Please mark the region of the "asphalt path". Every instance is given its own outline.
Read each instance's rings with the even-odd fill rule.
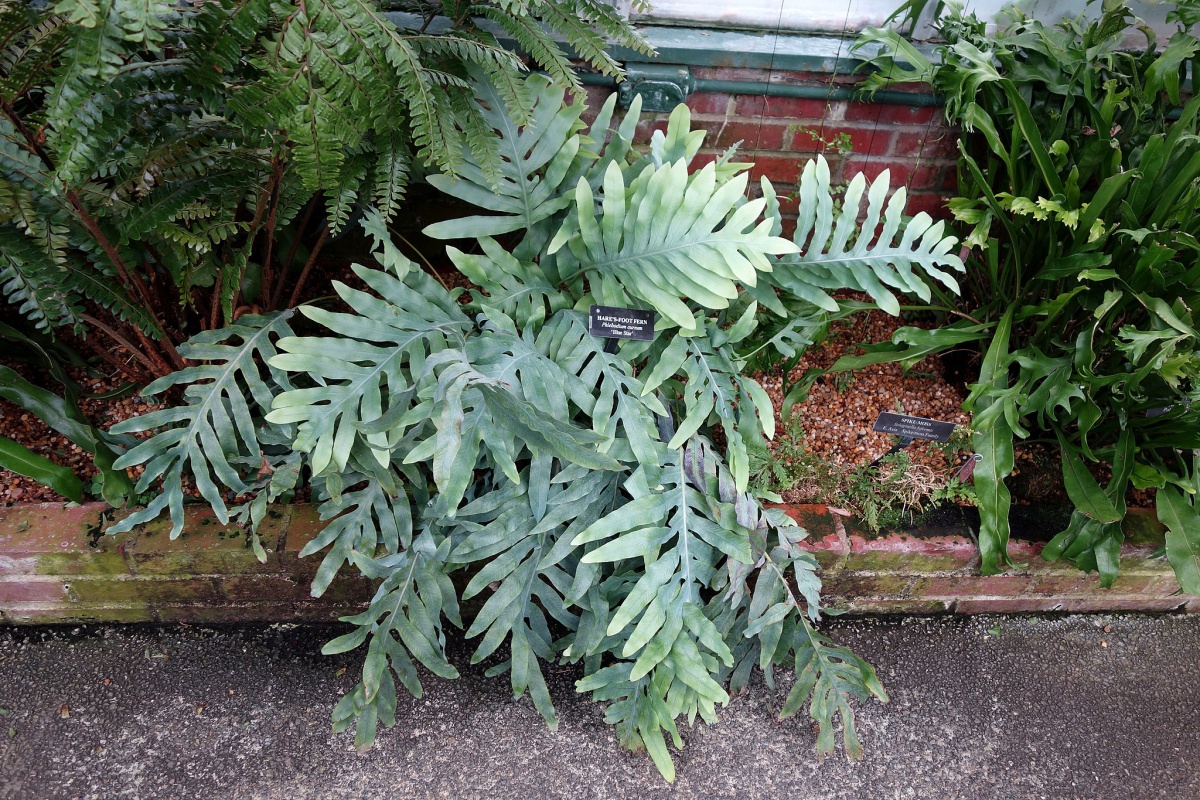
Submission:
[[[487,679],[460,643],[451,648],[463,677],[452,682],[426,676],[423,699],[401,697],[397,727],[381,732],[374,750],[358,755],[349,732],[333,736],[328,723],[332,706],[355,682],[362,654],[322,657],[319,646],[337,630],[290,626],[242,628],[116,627],[0,629],[0,798],[188,798],[441,798],[497,800],[508,798],[803,798],[980,800],[1152,798],[1200,799],[1200,617],[1075,616],[838,620],[828,630],[876,664],[892,702],[860,707],[856,722],[867,753],[860,762],[814,756],[815,735],[808,720],[775,721],[771,713],[783,699],[757,680],[722,713],[719,724],[684,727],[685,748],[676,754],[677,781],[666,784],[645,755],[623,752],[597,705],[574,691],[574,670],[550,667],[548,677],[561,725],[550,733],[528,700],[513,700],[505,678]]]

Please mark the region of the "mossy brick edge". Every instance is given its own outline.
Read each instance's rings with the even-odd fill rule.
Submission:
[[[168,522],[158,521],[121,534],[105,535],[113,511],[102,504],[31,504],[0,508],[0,623],[23,625],[144,622],[208,624],[256,622],[330,622],[364,608],[373,592],[373,584],[348,570],[320,597],[312,597],[308,587],[321,557],[299,558],[300,551],[323,527],[314,505],[273,508],[260,534],[268,557],[261,563],[252,552],[247,534],[235,525],[221,525],[205,507],[188,508],[183,535],[170,540]],[[980,576],[977,551],[970,536],[917,531],[870,534],[861,523],[820,505],[783,506],[810,535],[802,544],[821,564],[826,606],[852,614],[944,614],[1070,612],[1200,612],[1200,597],[1182,593],[1166,560],[1159,555],[1164,530],[1151,512],[1133,510],[1128,517],[1121,575],[1111,589],[1101,589],[1097,575],[1082,573],[1069,563],[1044,561],[1039,543],[1012,541],[1008,552],[1015,566],[997,575]]]

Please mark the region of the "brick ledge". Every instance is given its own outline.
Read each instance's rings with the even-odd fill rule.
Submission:
[[[216,623],[249,622],[328,622],[362,607],[374,591],[371,582],[356,576],[339,577],[321,599],[309,596],[309,585],[320,558],[299,559],[299,550],[324,527],[312,504],[279,508],[264,524],[261,537],[269,555],[266,564],[257,561],[240,529],[219,525],[206,507],[189,508],[185,534],[173,543],[168,537],[169,523],[160,520],[120,536],[101,536],[104,504],[77,505],[43,504],[0,508],[0,623],[25,624],[159,622]],[[805,543],[823,567],[824,599],[829,608],[860,614],[1083,612],[1200,612],[1200,597],[1182,594],[1168,563],[1152,555],[1161,545],[1163,530],[1151,513],[1132,511],[1127,522],[1129,541],[1122,549],[1122,573],[1111,590],[1100,589],[1096,575],[1082,573],[1069,564],[1042,561],[1040,544],[1014,540],[1008,552],[1022,567],[992,576],[978,575],[978,555],[968,529],[929,537],[897,533],[872,538],[858,522],[816,504],[785,507],[811,534]]]

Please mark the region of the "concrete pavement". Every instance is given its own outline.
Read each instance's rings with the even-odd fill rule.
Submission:
[[[1200,800],[1200,619],[1182,616],[1059,618],[845,619],[829,626],[833,634],[876,664],[893,702],[861,708],[857,722],[867,756],[856,764],[840,756],[818,763],[813,750],[814,734],[803,721],[774,722],[770,711],[781,699],[758,682],[723,713],[719,725],[684,728],[686,748],[676,755],[678,782],[666,785],[645,755],[622,751],[595,703],[573,692],[574,670],[551,668],[548,675],[561,723],[557,733],[550,733],[527,700],[512,701],[505,679],[488,679],[468,663],[468,649],[455,645],[455,660],[464,674],[458,682],[426,678],[424,700],[401,697],[398,727],[381,731],[376,748],[362,756],[354,753],[350,733],[332,736],[328,716],[340,693],[353,686],[361,654],[325,657],[318,652],[331,630],[289,626],[225,629],[138,627],[0,630],[0,798],[277,798],[291,800],[314,798],[786,798],[1022,800],[1036,798]]]

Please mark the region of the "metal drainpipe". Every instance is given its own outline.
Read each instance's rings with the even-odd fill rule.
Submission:
[[[691,78],[688,67],[668,68],[673,71],[678,70],[682,79],[678,82],[684,98],[691,93],[700,92],[751,95],[762,95],[808,99],[821,99],[836,101],[860,99],[859,92],[853,88],[805,85],[795,85],[750,81],[729,81]],[[944,105],[944,98],[936,94],[880,90],[868,99],[873,102],[918,107],[939,107]],[[579,73],[580,82],[585,85],[617,90],[618,84],[615,78],[597,73]],[[629,63],[627,69],[635,83],[640,63]],[[1175,121],[1180,118],[1182,109],[1176,108],[1166,114],[1166,120]],[[1189,81],[1194,79],[1189,74]]]
[[[794,85],[747,81],[731,81],[695,79],[695,91],[734,94],[759,95],[809,99],[826,99],[832,101],[860,99],[860,92],[854,88],[805,85]],[[915,93],[896,91],[880,90],[870,98],[874,102],[921,107],[941,106],[945,103],[942,98],[931,93]]]
[[[688,75],[681,83],[686,83],[684,96],[697,92],[775,96],[780,97],[837,101],[859,99],[859,93],[855,88],[806,85],[797,85],[752,81],[733,81],[692,78]],[[936,107],[944,104],[944,99],[935,94],[882,90],[875,93],[871,100],[879,103],[925,107]],[[614,90],[619,88],[615,78],[596,73],[581,73],[579,77],[584,85],[600,87]],[[627,69],[636,87],[639,64],[629,63]],[[688,68],[683,67],[678,70],[682,72]]]

